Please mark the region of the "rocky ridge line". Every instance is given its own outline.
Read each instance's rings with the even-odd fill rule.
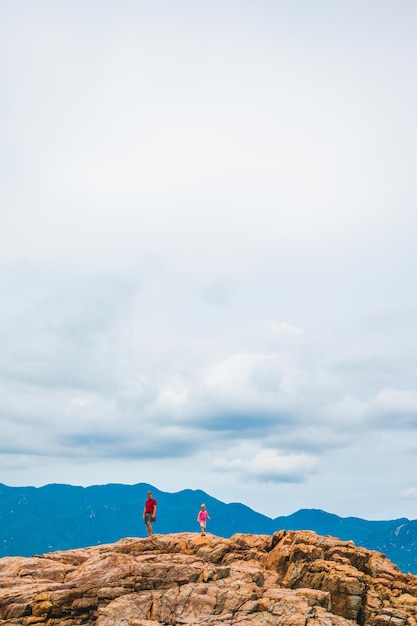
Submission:
[[[3,557],[0,561],[0,626],[139,626],[178,625],[233,626],[351,626],[355,623],[365,626],[417,626],[417,577],[401,573],[384,555],[329,536],[324,537],[309,531],[280,531],[271,536],[238,534],[226,539],[210,535],[202,537],[194,533],[159,535],[144,539],[127,538],[111,544],[29,557]]]

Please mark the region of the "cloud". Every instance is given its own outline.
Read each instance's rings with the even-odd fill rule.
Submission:
[[[271,321],[267,321],[264,325],[263,329],[265,333],[269,336],[274,337],[300,337],[304,336],[305,332],[302,328],[290,324],[284,321],[285,322],[276,323]]]
[[[338,422],[329,425],[321,424],[318,418],[315,424],[306,422],[305,424],[299,423],[298,425],[293,422],[291,428],[281,429],[269,433],[263,443],[277,446],[282,450],[288,450],[292,452],[320,455],[340,449],[348,448],[354,446],[357,440],[357,429],[353,428],[346,428]]]
[[[375,397],[369,405],[370,418],[375,427],[395,430],[402,429],[413,429],[417,424],[417,391],[413,390],[391,389],[382,389]]]
[[[230,461],[222,458],[214,459],[213,466],[217,471],[224,472],[234,472],[239,474],[241,480],[253,480],[257,482],[288,483],[296,483],[304,481],[318,469],[318,461],[315,457],[305,454],[284,454],[274,449],[264,449],[250,459],[235,458]]]
[[[110,275],[91,269],[88,273],[62,264],[54,268],[24,264],[11,264],[0,273],[0,287],[5,305],[0,313],[5,332],[0,367],[5,392],[0,400],[1,418],[6,433],[3,450],[86,457],[155,458],[191,456],[203,447],[222,448],[226,456],[233,442],[251,440],[267,448],[271,445],[295,455],[323,454],[338,447],[351,446],[358,428],[362,432],[376,408],[387,405],[388,396],[383,394],[370,402],[345,394],[350,382],[325,362],[318,365],[316,354],[300,344],[285,352],[264,350],[226,351],[224,338],[217,336],[215,341],[190,339],[184,327],[202,328],[205,318],[192,320],[201,290],[182,289],[182,274],[158,264],[145,279],[142,272],[113,271]],[[175,293],[177,302],[170,309],[170,323],[163,328],[166,301]],[[26,285],[24,300],[19,295]],[[399,406],[396,396],[390,404]],[[176,309],[183,314],[177,321]],[[224,312],[234,305],[230,301]]]
[[[0,358],[0,371],[4,378],[29,384],[50,387],[90,388],[105,382],[109,349],[112,341],[117,344],[121,321],[131,308],[132,284],[125,277],[99,272],[81,272],[60,263],[54,268],[24,261],[0,266],[0,295],[7,305],[2,307],[0,313],[0,332],[3,348]]]
[[[417,488],[413,487],[411,487],[406,489],[401,493],[401,497],[405,499],[417,499]]]
[[[251,395],[262,392],[266,398],[271,396],[278,397],[287,397],[293,395],[296,389],[298,372],[291,355],[275,353],[240,353],[229,356],[224,360],[213,365],[208,371],[205,377],[205,387],[214,394],[221,393],[227,396],[244,398],[250,400]]]
[[[71,458],[83,458],[94,457],[102,459],[136,460],[153,459],[171,459],[188,457],[197,452],[202,446],[202,437],[196,430],[189,428],[185,429],[175,425],[163,428],[153,432],[149,426],[141,425],[136,429],[125,430],[122,424],[118,431],[114,426],[110,429],[98,429],[93,431],[88,428],[83,429],[79,428],[72,433],[62,434],[55,443],[61,448],[62,454]]]

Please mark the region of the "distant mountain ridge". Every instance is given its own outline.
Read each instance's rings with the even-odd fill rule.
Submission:
[[[41,487],[10,487],[0,483],[0,556],[30,556],[52,551],[79,548],[114,542],[125,537],[145,537],[146,531],[141,517],[147,490],[151,490],[158,502],[157,520],[154,527],[155,533],[198,532],[196,517],[202,501],[206,504],[211,517],[208,528],[211,533],[227,538],[235,533],[272,534],[278,530],[312,530],[321,535],[331,535],[343,540],[352,540],[357,545],[382,552],[404,572],[417,573],[417,520],[400,519],[387,521],[369,521],[354,517],[343,518],[317,509],[302,509],[290,515],[271,519],[240,503],[226,504],[200,490],[185,490],[174,493],[163,492],[146,482],[134,485],[112,484],[83,487],[60,484],[52,484]]]

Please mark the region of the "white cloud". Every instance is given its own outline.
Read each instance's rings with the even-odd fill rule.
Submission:
[[[369,413],[373,423],[378,427],[396,430],[403,428],[407,429],[414,428],[417,423],[417,391],[400,389],[388,388],[390,389],[382,389],[369,404]]]
[[[230,356],[220,362],[213,365],[208,371],[204,381],[206,387],[216,393],[222,393],[226,395],[238,396],[249,399],[254,394],[262,393],[266,396],[271,395],[277,398],[281,395],[287,396],[294,394],[297,386],[297,378],[298,372],[291,355],[274,353],[238,353]]]
[[[261,482],[299,482],[305,480],[318,469],[318,459],[313,456],[306,454],[285,454],[273,449],[264,449],[250,459],[237,458],[230,460],[219,458],[215,459],[212,466],[217,470],[223,472],[237,472],[242,480],[253,480]]]
[[[323,415],[327,417],[329,422],[336,422],[341,426],[347,427],[350,425],[354,428],[358,428],[358,425],[363,424],[369,410],[369,406],[366,402],[354,397],[350,395],[340,395],[338,398],[323,408]]]
[[[264,331],[268,336],[275,337],[302,337],[305,333],[304,329],[294,325],[292,325],[287,322],[281,322],[277,323],[272,321],[267,321],[264,325]]]
[[[417,488],[413,487],[411,487],[406,489],[401,493],[401,497],[405,499],[417,499]]]

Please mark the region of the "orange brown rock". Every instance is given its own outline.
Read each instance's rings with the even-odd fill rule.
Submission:
[[[116,543],[30,557],[7,557],[0,559],[0,626],[177,626],[181,625],[232,626],[346,626],[357,623],[366,626],[417,626],[417,576],[403,574],[383,555],[328,536],[324,537],[308,531],[279,531],[272,536],[237,534],[228,539],[191,533],[156,535],[143,539],[127,538]]]

